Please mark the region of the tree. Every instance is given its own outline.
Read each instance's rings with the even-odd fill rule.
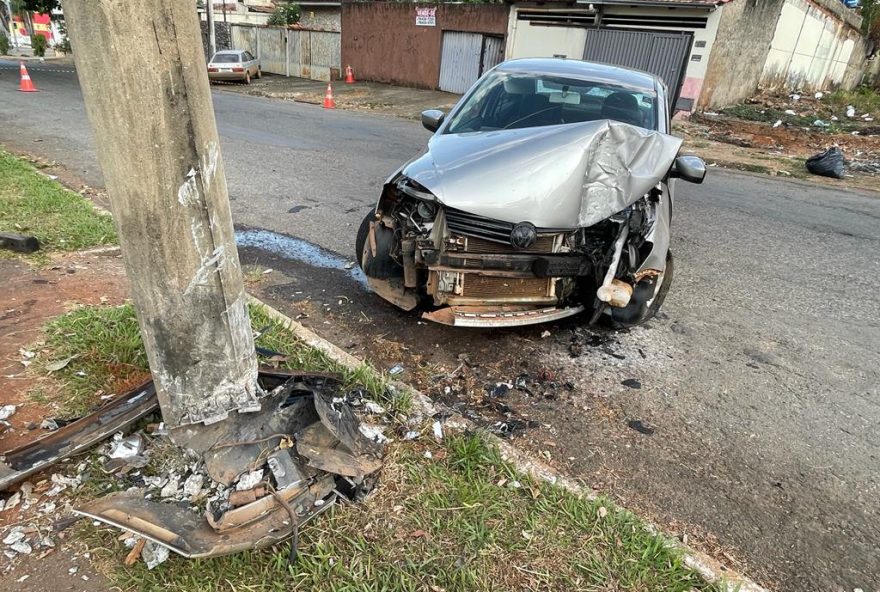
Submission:
[[[269,18],[267,22],[269,25],[284,26],[295,24],[299,22],[301,14],[301,10],[299,5],[293,2],[276,6],[275,10]]]

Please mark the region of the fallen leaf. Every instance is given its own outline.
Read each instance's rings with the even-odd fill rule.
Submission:
[[[430,535],[426,531],[422,530],[416,530],[409,534],[409,538],[413,539],[422,538],[426,540],[430,540]]]
[[[72,356],[67,358],[50,363],[46,365],[46,370],[49,372],[55,372],[62,369],[68,365],[76,356]]]

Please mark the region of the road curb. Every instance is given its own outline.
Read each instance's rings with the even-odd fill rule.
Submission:
[[[729,592],[771,592],[742,574],[728,568],[712,557],[690,547],[674,537],[667,535],[655,524],[645,521],[649,530],[665,539],[668,546],[681,551],[684,564],[698,573],[710,583],[719,584]],[[490,434],[505,460],[511,463],[521,472],[559,486],[576,495],[594,499],[598,496],[593,491],[562,475],[545,463],[525,453],[504,440]],[[366,363],[350,354],[256,297],[249,295],[249,303],[262,307],[267,316],[278,322],[306,344],[322,352],[336,362],[352,370],[357,370]],[[437,404],[424,394],[407,384],[395,380],[395,387],[412,395],[413,401],[420,409],[422,418],[429,417],[440,411],[456,416],[455,424],[475,428],[475,424],[452,409]]]

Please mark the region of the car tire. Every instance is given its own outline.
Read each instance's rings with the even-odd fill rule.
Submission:
[[[261,79],[262,77],[262,72],[260,67],[258,67],[257,72],[255,76],[256,79]]]
[[[616,328],[627,328],[636,326],[645,323],[656,316],[663,304],[672,284],[674,276],[674,259],[671,251],[667,252],[666,267],[663,277],[662,283],[656,295],[648,308],[643,315],[633,320],[627,319],[622,319],[615,313],[623,309],[612,309],[611,315],[613,323]]]
[[[363,268],[363,264],[362,257],[369,233],[370,223],[376,219],[375,214],[375,210],[371,209],[369,213],[366,215],[359,228],[356,236],[355,255],[355,260],[359,267]]]
[[[249,71],[245,73],[244,83],[248,86],[251,82],[251,76]]]

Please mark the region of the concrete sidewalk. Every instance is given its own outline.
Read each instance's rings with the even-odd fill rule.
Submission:
[[[421,112],[427,109],[439,108],[448,111],[459,99],[460,95],[438,91],[410,88],[370,82],[357,82],[353,84],[346,84],[341,81],[333,81],[333,91],[337,108],[352,110],[379,112],[409,119],[418,119]],[[317,104],[322,104],[327,86],[326,82],[267,74],[260,79],[255,79],[248,85],[237,83],[215,83],[214,88],[226,91],[270,98]]]

